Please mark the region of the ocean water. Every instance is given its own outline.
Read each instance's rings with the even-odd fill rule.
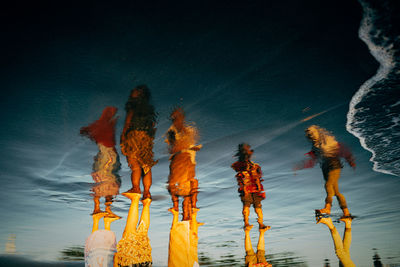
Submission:
[[[398,156],[399,152],[400,137],[399,134],[400,127],[399,123],[400,119],[400,87],[399,48],[400,32],[398,28],[399,19],[396,7],[395,2],[385,1],[378,3],[367,1],[360,1],[363,8],[363,17],[359,32],[360,39],[364,41],[371,53],[380,65],[377,73],[365,82],[356,93],[351,100],[349,108],[347,127],[348,131],[357,136],[360,140],[361,145],[372,153],[371,161],[374,163],[374,170],[385,173],[399,176],[400,160]]]
[[[45,16],[38,26],[8,33],[10,43],[33,38],[24,49],[7,47],[9,52],[3,87],[7,94],[2,98],[1,169],[2,193],[0,197],[0,209],[5,216],[0,228],[0,264],[6,266],[83,266],[81,249],[92,228],[93,199],[91,195],[93,158],[98,152],[97,146],[86,138],[79,136],[79,128],[97,120],[105,106],[118,107],[117,137],[121,133],[125,114],[124,105],[130,91],[135,85],[145,83],[151,88],[154,106],[159,114],[154,151],[159,162],[153,169],[150,237],[154,266],[167,266],[169,230],[173,216],[166,210],[172,205],[166,186],[169,162],[163,135],[170,125],[168,116],[175,104],[185,108],[188,120],[194,122],[200,131],[202,148],[197,154],[197,177],[200,184],[198,221],[206,223],[199,230],[199,258],[201,266],[243,266],[245,253],[241,202],[238,196],[234,170],[230,169],[238,143],[249,142],[255,150],[253,159],[262,167],[266,197],[263,202],[264,220],[272,228],[265,234],[266,258],[275,266],[322,266],[328,260],[331,266],[339,265],[327,226],[315,223],[314,209],[323,208],[325,193],[320,167],[294,172],[292,168],[311,149],[303,130],[313,123],[331,131],[339,141],[350,147],[356,159],[356,169],[344,166],[339,184],[352,214],[356,215],[352,229],[351,257],[357,266],[371,266],[375,255],[379,255],[383,264],[400,265],[399,225],[400,181],[398,176],[374,171],[379,170],[396,174],[397,125],[396,74],[394,66],[383,79],[364,83],[375,74],[379,66],[357,33],[363,16],[360,32],[371,33],[365,29],[366,7],[350,1],[339,1],[327,9],[318,1],[306,4],[290,1],[268,5],[255,3],[246,7],[217,5],[212,11],[207,8],[181,10],[149,8],[136,11],[132,6],[111,8],[104,4],[76,11],[76,21],[64,21],[68,16],[53,15],[47,21]],[[111,228],[119,241],[125,225],[129,203],[125,197],[118,195],[112,205],[113,212],[124,218],[112,223]],[[130,188],[130,170],[117,145],[121,163],[121,193]],[[374,151],[376,165],[370,162],[371,152],[365,149],[371,132],[384,139],[376,139],[368,149]],[[383,101],[373,112],[379,119],[379,124],[368,121],[372,113],[370,104]],[[256,226],[251,232],[253,247],[257,242]],[[344,223],[334,223],[342,236]],[[333,214],[341,214],[334,198]],[[256,224],[255,214],[251,209],[251,223]],[[357,93],[368,87],[366,96]],[[386,84],[379,91],[376,84]]]

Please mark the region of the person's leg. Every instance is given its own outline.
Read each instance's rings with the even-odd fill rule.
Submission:
[[[137,160],[133,158],[128,158],[129,167],[131,168],[131,178],[132,188],[128,191],[127,192],[140,194],[141,193],[140,186],[140,181],[142,174],[142,170]]]
[[[254,255],[254,252],[251,241],[250,234],[249,236],[250,231],[253,227],[253,225],[248,225],[244,227],[245,237],[245,250],[247,254],[252,254],[248,252],[252,252]]]
[[[92,214],[94,214],[102,212],[100,208],[100,198],[99,196],[95,196],[93,197],[94,203],[94,209]]]
[[[179,197],[176,195],[172,193],[171,195],[171,199],[173,203],[173,209],[178,212],[179,212]]]
[[[196,208],[193,208],[192,210],[190,224],[190,228],[193,233],[197,238],[198,230],[198,226],[204,225],[204,223],[201,223],[197,221],[197,212],[200,210]]]
[[[105,216],[106,214],[105,212],[102,212],[98,213],[92,214],[93,224],[92,229],[92,233],[98,230],[99,226],[99,222],[101,218]]]
[[[171,208],[167,210],[170,211],[172,214],[173,215],[172,228],[178,223],[179,219],[179,212],[174,209],[175,208]]]
[[[348,217],[339,219],[345,223],[345,227],[343,239],[343,246],[345,253],[347,253],[349,256],[350,258],[350,248],[352,240],[351,226],[352,222],[352,218],[350,217]]]
[[[259,229],[259,238],[257,246],[257,259],[258,263],[265,263],[267,262],[265,258],[265,240],[264,235],[266,231],[270,229],[270,228],[265,227]]]
[[[350,255],[345,252],[343,242],[336,228],[333,224],[331,218],[322,218],[324,217],[317,219],[317,223],[322,223],[328,226],[329,230],[330,230],[332,239],[334,243],[335,251],[336,254],[339,260],[342,262],[343,266],[350,267],[351,267],[355,266],[350,257]]]
[[[192,208],[197,208],[197,203],[198,187],[198,180],[193,178],[192,180],[191,178],[191,204]]]
[[[334,192],[334,193],[336,196],[340,206],[343,212],[343,216],[350,216],[350,213],[347,207],[347,203],[345,197],[340,193],[338,184],[340,177],[341,169],[335,169],[330,172],[331,179],[333,184]]]
[[[330,218],[320,217],[322,218],[317,218],[317,224],[321,223],[326,225],[329,228],[333,242],[334,242],[335,252],[339,259],[340,259],[340,261],[344,254],[342,240],[336,228],[333,224],[332,219]]]
[[[331,172],[323,171],[323,174],[326,182],[325,183],[326,198],[325,199],[325,206],[324,208],[319,210],[319,212],[329,214],[331,213],[332,201],[332,199],[335,194],[334,187],[334,183],[333,178],[331,174]]]
[[[123,233],[123,237],[127,236],[127,235],[136,231],[137,224],[138,220],[138,216],[139,210],[138,211],[139,200],[141,195],[137,193],[134,193],[126,192],[121,194],[123,195],[131,200],[131,204],[129,210],[126,225]]]
[[[265,229],[270,229],[270,226],[268,226],[264,225],[263,220],[263,214],[261,202],[262,198],[256,194],[254,192],[253,197],[253,204],[255,212],[256,213],[258,218],[257,217],[257,222],[259,223],[259,227],[260,229],[267,228]]]
[[[244,223],[244,227],[246,227],[250,226],[249,222],[250,206],[245,203],[243,203],[243,209],[242,211]]]
[[[151,198],[146,198],[142,200],[143,207],[140,220],[140,224],[142,221],[145,225],[146,229],[146,231],[148,231],[150,223],[150,210]]]
[[[104,226],[105,230],[111,230],[110,225],[112,224],[110,223],[116,220],[118,220],[122,217],[114,216],[110,216],[106,215],[103,220],[104,220]]]
[[[121,218],[120,217],[113,213],[111,209],[111,205],[113,200],[112,197],[113,196],[106,196],[105,201],[105,211],[108,215],[110,217],[117,217]]]
[[[150,188],[152,184],[152,173],[151,169],[144,175],[143,180],[143,184],[144,190],[143,195],[143,199],[147,199],[147,198],[151,199]]]
[[[183,221],[190,220],[191,216],[191,196],[185,196],[183,202],[182,201],[183,216]]]

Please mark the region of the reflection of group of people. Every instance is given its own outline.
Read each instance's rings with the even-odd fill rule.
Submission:
[[[344,158],[351,167],[355,168],[355,161],[349,149],[336,141],[334,136],[324,129],[314,125],[306,128],[306,136],[312,144],[312,150],[306,154],[309,158],[295,166],[293,170],[298,170],[312,167],[319,161],[325,181],[326,198],[324,208],[316,211],[318,221],[327,225],[331,231],[335,246],[335,250],[338,257],[344,266],[354,266],[350,258],[349,249],[351,241],[351,225],[352,217],[348,209],[345,198],[339,191],[338,182],[343,165],[340,158]],[[239,160],[232,164],[232,168],[237,172],[236,176],[239,188],[238,190],[243,206],[243,210],[245,237],[246,261],[246,266],[269,266],[263,257],[260,258],[261,253],[265,253],[263,248],[264,236],[264,232],[271,228],[263,224],[263,215],[261,201],[265,198],[265,194],[261,179],[262,175],[260,166],[252,161],[251,158],[253,151],[249,144],[243,143],[238,145],[238,150],[236,154]],[[343,243],[339,240],[336,228],[334,228],[331,218],[326,218],[331,214],[332,200],[333,196],[337,197],[340,206],[343,211],[343,215],[340,220],[344,221],[346,225],[345,237]],[[260,233],[257,254],[254,254],[249,236],[249,232],[252,227],[249,223],[250,205],[253,205],[257,218]]]
[[[122,195],[132,200],[123,237],[117,245],[110,227],[111,222],[120,218],[111,211],[112,198],[119,193],[120,179],[117,173],[120,167],[118,154],[115,148],[115,126],[117,118],[114,117],[117,111],[115,107],[106,107],[99,120],[81,129],[81,134],[95,141],[100,149],[94,160],[92,177],[96,184],[92,188],[94,198],[93,225],[92,235],[88,238],[85,250],[88,265],[95,266],[93,259],[98,260],[99,251],[106,251],[103,261],[110,262],[110,255],[114,255],[114,266],[151,266],[151,248],[147,233],[150,221],[150,212],[152,175],[151,168],[158,162],[153,159],[153,146],[156,129],[156,121],[157,115],[153,106],[150,102],[150,91],[144,84],[133,89],[125,106],[126,118],[120,141],[121,151],[126,156],[131,172],[132,188]],[[197,144],[199,137],[196,127],[185,122],[185,116],[182,108],[175,108],[170,117],[172,124],[165,135],[170,155],[170,173],[168,179],[168,190],[172,199],[173,206],[170,210],[174,216],[172,229],[176,230],[179,210],[179,197],[183,198],[182,204],[183,220],[189,222],[191,233],[196,237],[187,242],[196,242],[193,246],[197,248],[197,230],[198,224],[196,220],[197,208],[198,181],[195,177],[196,153],[202,146]],[[240,196],[243,206],[246,258],[246,266],[270,266],[265,259],[264,233],[271,227],[264,224],[261,201],[265,199],[261,168],[258,164],[250,160],[253,152],[249,144],[240,143],[236,155],[238,159],[231,167],[237,172],[236,177]],[[346,147],[335,140],[334,136],[324,129],[314,125],[306,129],[306,136],[312,143],[312,150],[306,154],[309,158],[295,166],[294,170],[313,167],[318,161],[322,169],[327,196],[324,209],[318,210],[318,214],[329,215],[332,207],[332,197],[336,196],[343,211],[342,219],[346,224],[346,229],[350,229],[352,219],[344,197],[339,191],[338,183],[342,166],[340,158],[344,157],[351,167],[355,167],[354,158]],[[254,207],[260,232],[257,253],[253,251],[249,234],[252,227],[249,222],[250,206]],[[338,255],[348,255],[348,237],[342,243],[336,242],[337,236],[330,218],[318,217],[319,222],[329,225]],[[140,180],[143,185],[143,208],[140,222],[138,218],[139,200],[141,195]],[[98,236],[106,236],[108,250],[104,247],[96,248]],[[100,211],[100,197],[105,197],[105,212]],[[100,218],[104,218],[105,230],[97,230]],[[347,256],[340,256],[342,263]],[[170,249],[172,244],[175,240],[170,240]],[[197,250],[194,254],[197,262]]]
[[[147,234],[150,222],[150,212],[152,176],[151,168],[158,162],[153,159],[153,145],[156,129],[156,121],[157,115],[151,102],[150,91],[144,84],[133,89],[125,106],[126,118],[120,141],[121,151],[126,156],[128,164],[131,170],[131,189],[121,194],[131,200],[126,226],[121,240],[116,244],[114,233],[110,229],[111,222],[120,218],[111,211],[111,204],[114,196],[119,194],[120,179],[117,173],[120,167],[118,154],[115,148],[115,125],[117,120],[114,116],[118,110],[114,107],[106,107],[98,120],[86,127],[81,127],[81,134],[96,142],[99,151],[94,160],[92,177],[95,183],[92,189],[95,206],[92,214],[93,220],[93,230],[86,243],[85,252],[86,266],[111,266],[112,262],[116,266],[151,266],[151,247]],[[190,222],[190,233],[195,237],[190,239],[191,245],[196,248],[194,261],[197,262],[197,228],[200,224],[196,221],[198,184],[195,174],[195,153],[201,149],[201,145],[196,145],[198,138],[198,133],[195,127],[186,123],[184,113],[181,108],[176,108],[171,115],[172,126],[167,130],[166,139],[171,156],[170,173],[168,180],[168,190],[171,195],[173,207],[170,211],[174,214],[173,227],[177,225],[176,221],[179,211],[179,197],[183,197],[182,209],[183,213],[183,221]],[[142,201],[143,205],[142,214],[139,221],[139,200],[141,195],[140,180],[143,185],[143,194]],[[105,212],[100,209],[100,197],[105,197]],[[104,218],[105,230],[98,230],[100,218]]]

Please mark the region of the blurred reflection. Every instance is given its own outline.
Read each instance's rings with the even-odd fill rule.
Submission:
[[[321,223],[327,226],[330,231],[331,235],[334,245],[335,249],[335,253],[337,256],[340,262],[339,266],[350,267],[356,266],[351,259],[350,254],[350,249],[352,238],[351,227],[352,221],[351,217],[340,218],[340,221],[343,221],[345,224],[345,228],[343,237],[343,241],[340,236],[330,217],[323,216],[317,213],[316,214],[317,224]]]
[[[126,113],[126,117],[124,126],[120,141],[121,149],[122,153],[126,156],[128,164],[131,169],[131,177],[132,187],[128,192],[141,194],[140,185],[140,180],[142,179],[144,190],[142,199],[151,198],[150,189],[152,182],[152,174],[151,169],[157,162],[153,160],[153,143],[156,130],[155,126],[157,116],[153,106],[150,102],[151,96],[149,88],[145,85],[141,85],[133,89],[125,106]]]
[[[376,267],[383,267],[383,264],[382,264],[380,256],[378,254],[376,249],[374,249],[375,252],[373,258],[373,266]]]
[[[198,228],[199,224],[196,218],[198,210],[197,205],[198,182],[195,178],[195,169],[196,163],[195,159],[196,153],[203,146],[195,144],[198,142],[198,131],[194,125],[190,125],[185,122],[185,116],[182,108],[175,108],[170,116],[173,125],[168,129],[165,141],[168,145],[170,156],[170,173],[168,179],[168,190],[172,198],[173,206],[169,211],[173,214],[173,220],[170,233],[168,267],[175,266],[180,267],[189,266],[198,266],[198,256],[197,252],[198,238]],[[179,197],[183,197],[182,207],[183,213],[183,220],[179,222]]]
[[[236,176],[239,188],[238,189],[243,206],[243,210],[242,211],[244,219],[244,226],[247,227],[250,225],[249,222],[250,206],[253,205],[255,211],[258,217],[259,229],[271,227],[263,224],[263,215],[261,201],[265,199],[265,194],[263,186],[261,183],[264,179],[261,179],[262,175],[261,168],[258,164],[251,161],[251,157],[254,151],[251,149],[250,145],[245,143],[240,143],[238,147],[237,153],[234,155],[238,157],[238,160],[230,166],[237,172]]]
[[[126,224],[123,234],[122,239],[118,242],[117,249],[114,260],[114,266],[130,266],[141,267],[152,266],[152,261],[150,241],[148,237],[148,231],[150,223],[150,210],[151,198],[142,199],[143,206],[141,216],[139,221],[139,200],[141,195],[137,193],[126,192],[121,194],[123,195],[131,200],[130,207]]]
[[[115,146],[115,126],[117,119],[114,117],[117,111],[116,107],[106,107],[103,111],[100,119],[86,127],[82,127],[80,131],[81,135],[87,136],[97,144],[99,151],[94,158],[92,177],[95,182],[94,186],[92,187],[94,204],[94,209],[92,215],[93,222],[92,233],[87,239],[85,243],[85,266],[113,266],[113,258],[116,251],[116,240],[114,232],[111,231],[111,222],[121,218],[111,211],[112,198],[119,193],[120,182],[120,178],[117,173],[120,168],[119,158]],[[100,209],[100,198],[105,197],[105,212]],[[104,221],[104,230],[99,229],[99,222],[102,217]]]
[[[16,239],[16,234],[10,234],[8,237],[5,247],[5,253],[8,254],[16,254],[16,243],[15,245]]]
[[[305,154],[310,158],[302,162],[294,167],[294,170],[298,170],[306,168],[312,168],[319,161],[325,181],[325,188],[326,192],[325,207],[319,210],[320,213],[330,214],[332,205],[332,199],[335,195],[343,212],[343,216],[346,217],[351,216],[347,206],[346,199],[339,191],[338,181],[339,181],[342,165],[340,158],[343,157],[351,167],[355,168],[355,161],[349,149],[341,143],[337,142],[334,136],[325,129],[315,125],[312,125],[305,130],[306,136],[312,144],[312,150]]]
[[[253,226],[251,225],[247,225],[249,226],[245,226],[244,230],[245,234],[245,249],[246,253],[245,262],[245,266],[248,267],[262,266],[271,267],[272,265],[266,261],[265,256],[265,241],[264,236],[265,232],[270,228],[259,228],[259,238],[257,246],[257,252],[255,253],[253,249],[250,237],[250,230],[251,230]]]
[[[86,249],[82,246],[73,246],[66,248],[61,251],[61,257],[58,258],[59,260],[64,261],[84,261],[85,259],[84,250]]]

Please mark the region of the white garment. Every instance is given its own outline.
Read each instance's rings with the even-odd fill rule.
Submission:
[[[116,238],[114,232],[107,230],[97,230],[90,235],[86,240],[85,245],[85,267],[113,267],[113,258],[116,251]]]

